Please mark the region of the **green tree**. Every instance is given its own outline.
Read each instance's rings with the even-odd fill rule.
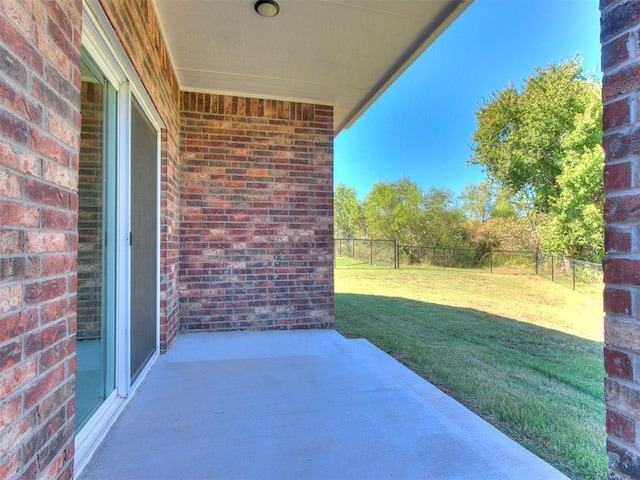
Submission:
[[[500,188],[497,192],[494,200],[492,205],[491,218],[517,218],[518,215],[510,198],[508,192],[504,188]]]
[[[334,230],[336,238],[349,238],[364,235],[364,217],[362,207],[358,201],[355,189],[347,186],[342,183],[337,183],[334,199]]]
[[[469,163],[484,166],[490,179],[507,188],[512,194],[521,196],[533,210],[546,214],[550,209],[552,199],[560,194],[557,179],[564,168],[567,156],[573,149],[594,148],[601,141],[596,133],[584,136],[579,145],[566,142],[566,137],[574,132],[576,124],[600,94],[597,84],[583,76],[580,58],[575,58],[570,61],[537,69],[528,77],[521,88],[517,89],[512,85],[492,95],[476,113],[477,127],[473,135],[473,155]]]
[[[537,247],[574,256],[595,258],[602,253],[602,202],[603,198],[601,132],[601,104],[600,89],[597,83],[583,75],[580,58],[534,71],[518,90],[512,85],[492,95],[476,113],[477,127],[473,135],[473,154],[470,163],[484,166],[490,179],[505,190],[517,215],[526,220]]]
[[[469,232],[464,214],[456,205],[455,195],[449,189],[439,189],[431,187],[423,194],[423,221],[419,244],[434,247],[452,247],[465,248],[469,246]]]
[[[463,212],[468,219],[484,222],[490,218],[493,208],[493,192],[489,181],[485,180],[479,184],[470,184],[465,186],[460,193],[459,198]]]
[[[422,193],[419,186],[404,176],[395,182],[385,181],[376,182],[364,200],[363,204],[368,236],[375,239],[395,239],[403,243],[413,244],[417,242],[420,236],[423,213],[421,209]]]

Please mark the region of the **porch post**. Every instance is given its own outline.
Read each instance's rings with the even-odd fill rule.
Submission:
[[[640,454],[638,438],[640,412],[637,407],[640,394],[640,319],[638,307],[638,287],[640,283],[639,235],[640,217],[640,185],[637,172],[640,167],[640,124],[638,112],[640,97],[640,57],[639,53],[640,7],[634,0],[601,0],[601,29],[603,85],[603,145],[605,152],[604,183],[605,189],[605,249],[607,254],[603,263],[604,273],[605,348],[604,353],[606,376],[605,380],[607,447],[610,471],[609,478],[640,478]]]

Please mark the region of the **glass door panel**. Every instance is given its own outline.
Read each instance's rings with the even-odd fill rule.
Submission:
[[[77,358],[76,385],[76,425],[79,429],[90,417],[115,388],[114,296],[115,262],[115,180],[115,124],[116,92],[90,58],[83,52],[81,98],[81,112],[82,118],[79,166],[78,265],[77,322],[76,340]]]

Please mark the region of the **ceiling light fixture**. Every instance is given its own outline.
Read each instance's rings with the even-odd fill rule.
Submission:
[[[259,15],[269,18],[274,17],[279,13],[279,5],[273,0],[258,0],[255,4],[254,8]]]

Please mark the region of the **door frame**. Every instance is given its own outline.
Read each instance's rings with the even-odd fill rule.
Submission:
[[[127,56],[98,0],[84,0],[82,18],[82,46],[98,66],[117,92],[116,161],[116,234],[115,341],[115,389],[75,435],[74,477],[78,476],[86,465],[122,410],[128,399],[140,384],[159,354],[160,338],[160,261],[161,131],[165,126]],[[156,351],[134,383],[130,384],[130,316],[129,312],[130,296],[130,249],[129,244],[131,197],[130,172],[131,158],[130,145],[131,103],[134,95],[157,134],[156,191],[157,197],[156,220],[156,276],[155,281],[156,299]]]

